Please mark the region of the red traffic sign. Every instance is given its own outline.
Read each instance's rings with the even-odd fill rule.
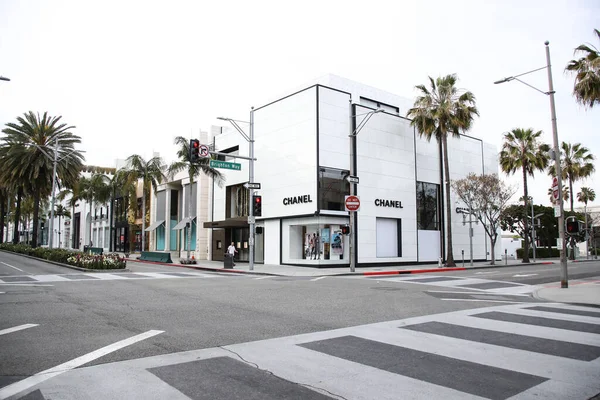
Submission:
[[[558,200],[559,198],[559,192],[558,181],[557,177],[554,177],[552,183],[552,192],[554,200]]]
[[[199,153],[200,157],[204,157],[205,158],[210,156],[209,151],[209,147],[206,145],[202,144],[199,148]]]
[[[351,212],[358,211],[360,208],[360,200],[358,196],[350,195],[349,196],[345,196],[345,210]]]

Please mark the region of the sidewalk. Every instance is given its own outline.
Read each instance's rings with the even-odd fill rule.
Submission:
[[[600,280],[589,281],[569,282],[569,287],[562,289],[559,284],[539,289],[534,292],[534,297],[544,300],[555,302],[576,304],[583,305],[590,305],[600,307]]]

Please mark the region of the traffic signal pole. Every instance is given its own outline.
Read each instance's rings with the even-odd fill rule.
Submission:
[[[249,227],[250,231],[249,236],[249,269],[250,271],[254,270],[255,237],[255,219],[253,210],[254,204],[249,205]],[[252,107],[250,113],[249,142],[249,182],[254,184],[254,107]],[[250,187],[249,192],[250,200],[253,201],[254,197],[254,189]]]

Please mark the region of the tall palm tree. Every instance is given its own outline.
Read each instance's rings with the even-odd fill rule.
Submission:
[[[591,108],[595,105],[600,105],[600,51],[592,45],[584,44],[580,44],[574,51],[574,55],[581,54],[581,58],[575,60],[571,60],[566,66],[565,71],[575,74],[575,78],[573,94],[578,103]],[[600,40],[600,30],[594,29],[595,36]]]
[[[412,119],[411,124],[416,129],[420,136],[425,136],[428,141],[434,136],[443,151],[443,158],[446,192],[447,248],[446,265],[455,266],[453,254],[452,225],[451,221],[452,207],[448,153],[448,134],[458,139],[461,133],[467,132],[471,127],[475,116],[479,114],[475,104],[475,96],[469,91],[459,90],[456,86],[458,79],[454,73],[443,77],[439,77],[435,80],[429,76],[430,88],[423,85],[415,86],[419,93],[412,108],[407,112],[407,116]]]
[[[50,116],[46,112],[41,116],[31,111],[17,118],[17,123],[7,123],[2,132],[7,135],[0,139],[0,181],[11,181],[21,186],[21,193],[31,193],[34,199],[33,226],[33,235],[32,246],[37,247],[38,224],[40,208],[40,198],[50,196],[54,178],[66,185],[73,183],[78,177],[83,158],[82,152],[75,150],[75,145],[81,143],[81,138],[70,131],[76,127],[61,122],[61,116],[56,117]],[[56,177],[53,176],[53,169],[54,159],[56,159]]]
[[[529,226],[527,212],[528,192],[527,177],[528,175],[533,177],[536,171],[543,171],[547,167],[549,159],[549,146],[538,141],[543,131],[534,132],[532,128],[526,129],[517,128],[504,134],[504,141],[500,155],[500,165],[502,170],[507,174],[513,174],[518,170],[522,170],[523,184],[523,199],[524,205],[523,222],[525,235],[524,236],[524,244],[523,263],[529,263]]]
[[[572,144],[565,142],[561,142],[561,160],[562,178],[568,180],[569,184],[570,202],[570,209],[572,213],[574,210],[574,201],[573,184],[578,181],[589,177],[595,170],[593,162],[595,158],[590,152],[588,148],[584,147],[579,143]],[[553,167],[548,171],[551,176],[555,176],[555,169]]]
[[[584,203],[585,226],[586,232],[586,255],[589,254],[587,249],[589,249],[589,240],[590,238],[588,232],[588,223],[587,206],[588,202],[593,202],[596,198],[594,190],[590,188],[586,187],[581,187],[581,191],[577,193],[577,197],[578,201]]]
[[[62,204],[59,204],[55,206],[54,216],[57,217],[59,221],[58,226],[59,242],[58,240],[59,246],[58,246],[60,249],[61,245],[61,239],[60,241],[61,233],[61,229],[62,227],[61,222],[61,218],[64,217],[68,217],[72,216],[68,209],[63,206]]]
[[[93,246],[92,239],[92,215],[94,203],[106,204],[110,198],[111,190],[109,183],[109,178],[103,174],[95,173],[89,178],[81,177],[79,183],[80,196],[89,204],[90,215],[88,228],[89,230],[89,246]]]
[[[187,210],[187,218],[191,217],[191,208],[192,191],[194,180],[201,173],[203,173],[217,182],[220,187],[222,187],[224,180],[223,174],[215,168],[210,167],[210,158],[202,158],[197,162],[192,162],[190,155],[190,151],[189,140],[181,136],[175,137],[175,144],[179,146],[177,152],[178,160],[170,164],[167,170],[168,175],[171,179],[177,173],[183,170],[187,170],[188,176],[190,181],[188,193]],[[191,224],[190,228],[186,229],[187,259],[190,260],[191,236]]]
[[[0,184],[0,243],[4,243],[4,233],[5,223],[7,226],[9,221],[5,220],[5,216],[8,212],[7,207],[8,202],[10,198],[10,194],[6,187]]]
[[[141,250],[145,251],[146,196],[150,194],[150,189],[153,189],[156,193],[158,185],[165,179],[165,166],[163,160],[159,157],[154,157],[147,161],[143,159],[140,155],[134,154],[127,158],[126,163],[127,174],[129,182],[137,182],[141,180],[143,185],[142,204],[142,231],[141,235],[142,239],[142,245]]]

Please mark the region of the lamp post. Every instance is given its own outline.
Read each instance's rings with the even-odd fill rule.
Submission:
[[[255,162],[254,153],[254,107],[252,107],[250,112],[249,135],[246,134],[237,123],[242,121],[237,121],[230,118],[221,117],[217,117],[217,119],[230,122],[234,127],[249,144],[249,157],[236,156],[236,157],[249,160],[249,183],[254,183],[254,160]],[[255,228],[255,219],[253,213],[253,204],[254,190],[252,186],[249,187],[249,198],[250,198],[248,214],[249,227],[250,231],[249,236],[249,270],[254,270]],[[211,152],[214,154],[220,154],[217,152]]]
[[[0,76],[0,81],[10,81],[10,79],[6,77]]]
[[[355,146],[355,138],[358,134],[366,125],[372,116],[377,113],[383,112],[384,110],[380,108],[361,114],[355,115],[355,103],[354,105],[350,99],[350,128],[351,132],[349,135],[349,153],[350,157],[349,174],[351,176],[355,176],[356,172],[354,168],[355,160],[354,148]],[[356,265],[355,254],[355,243],[356,234],[354,228],[355,225],[356,211],[349,211],[349,225],[350,229],[349,240],[350,268],[350,272],[355,272]],[[356,195],[356,184],[350,181],[350,195]],[[361,122],[355,127],[355,118],[358,116],[364,116]]]
[[[561,277],[561,288],[568,288],[568,279],[567,262],[565,248],[565,226],[564,211],[561,167],[559,145],[557,129],[553,82],[552,77],[549,46],[549,41],[545,41],[545,46],[547,66],[543,67],[514,76],[508,77],[493,83],[498,84],[516,80],[532,88],[537,91],[549,96],[550,100],[551,116],[553,135],[553,144],[555,167],[555,173],[558,183],[558,198],[557,202],[559,207],[558,225],[559,233],[559,241],[561,242],[560,251]],[[517,78],[519,77],[543,69],[547,70],[549,90],[546,93]]]

